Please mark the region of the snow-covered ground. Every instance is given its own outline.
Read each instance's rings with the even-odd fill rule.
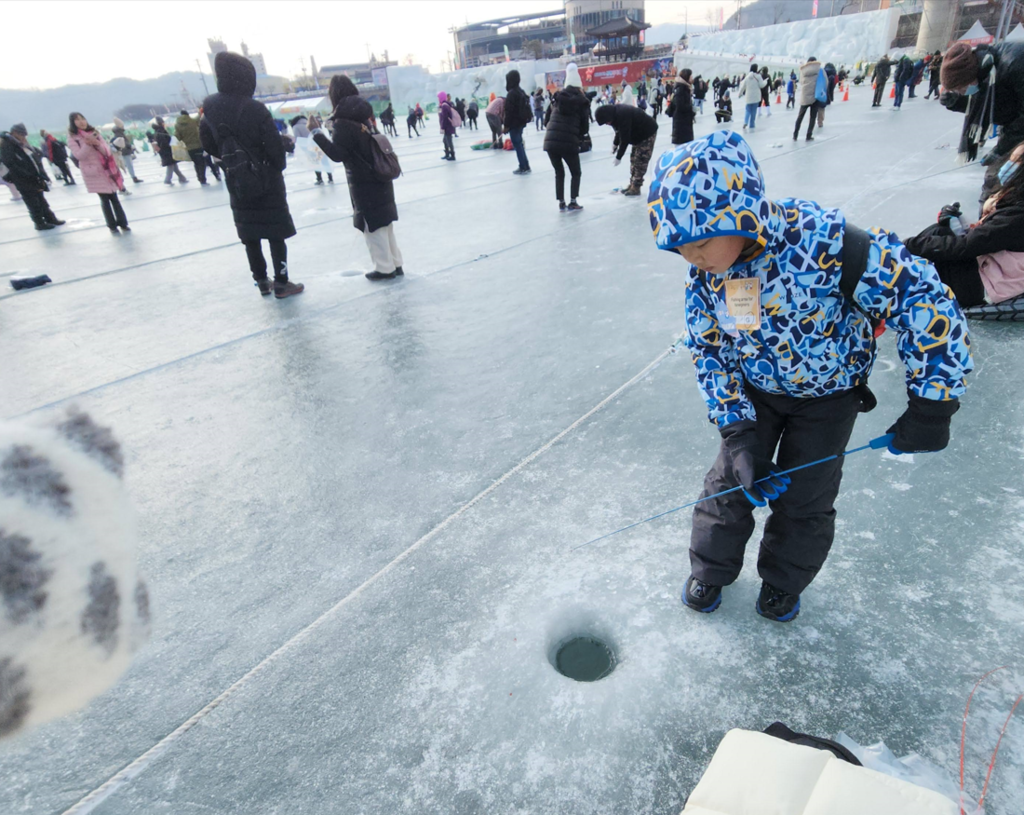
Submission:
[[[0,276],[19,270],[50,273],[53,286],[0,297],[4,357],[0,417],[55,411],[73,402],[113,427],[126,446],[127,484],[138,506],[154,619],[154,635],[121,682],[84,711],[0,745],[0,813],[62,814],[99,789],[77,812],[114,814],[269,813],[676,813],[727,728],[762,728],[777,719],[806,732],[885,741],[899,754],[917,751],[956,777],[962,708],[973,681],[990,668],[1010,664],[976,695],[967,734],[967,784],[977,794],[1002,720],[1024,682],[1023,327],[974,324],[976,368],[947,452],[906,461],[864,452],[847,463],[836,546],[793,625],[771,624],[754,614],[756,545],[718,613],[701,617],[681,607],[690,517],[681,513],[575,552],[571,548],[615,527],[695,498],[717,446],[686,354],[662,355],[682,330],[682,260],[654,249],[643,199],[621,198],[629,168],[611,166],[611,132],[600,127],[584,163],[580,214],[559,214],[540,133],[526,131],[533,175],[513,177],[514,153],[470,152],[477,135],[462,130],[455,163],[442,162],[440,137],[429,122],[427,137],[395,140],[406,174],[396,182],[406,279],[380,285],[364,280],[368,251],[352,224],[345,182],[319,188],[299,165],[288,171],[289,201],[300,233],[289,242],[289,267],[307,293],[283,302],[262,299],[252,285],[221,187],[163,187],[155,158],[139,160],[145,182],[125,204],[133,234],[113,238],[84,187],[54,189],[50,203],[69,226],[38,235],[21,204],[0,202]],[[843,209],[853,222],[909,235],[931,222],[942,203],[975,200],[983,168],[953,166],[962,118],[925,99],[909,100],[899,113],[869,107],[868,89],[853,89],[851,101],[834,105],[815,143],[791,142],[793,114],[778,108],[749,136],[773,196],[808,196]],[[613,675],[595,684],[576,684],[552,670],[551,647],[575,631],[603,634],[621,659]],[[882,434],[906,404],[903,376],[888,334],[871,385],[881,404],[857,423],[854,443]],[[1024,796],[1024,722],[1008,729],[987,800],[988,815],[1018,815]],[[656,150],[667,148],[670,128],[663,117]],[[714,127],[705,112],[697,134]]]

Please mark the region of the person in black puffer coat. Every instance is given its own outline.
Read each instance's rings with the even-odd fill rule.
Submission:
[[[692,89],[690,83],[692,72],[690,68],[685,68],[680,71],[676,81],[671,101],[665,113],[672,118],[672,145],[678,145],[693,141],[694,135],[693,127],[694,117],[694,112],[692,100]]]
[[[582,83],[577,66],[571,62],[567,67],[564,88],[555,94],[547,111],[545,121],[546,128],[543,148],[555,170],[556,182],[556,193],[560,210],[582,210],[582,206],[577,203],[581,178],[580,157],[581,140],[589,133],[590,113],[590,101],[582,91]],[[571,202],[566,207],[564,193],[566,165],[571,173]]]
[[[161,159],[161,165],[167,169],[164,183],[169,186],[173,186],[173,176],[176,174],[180,183],[185,185],[188,181],[177,166],[177,161],[173,158],[171,140],[171,135],[166,129],[164,121],[161,117],[156,117],[153,127],[154,139],[156,150]]]
[[[18,190],[38,231],[48,230],[65,223],[54,214],[45,198],[44,194],[49,188],[41,163],[31,151],[27,138],[27,128],[21,123],[12,126],[10,133],[0,133],[0,163],[6,168],[4,178]]]
[[[384,280],[403,275],[402,257],[395,238],[393,223],[398,220],[393,181],[380,180],[373,170],[373,111],[370,103],[361,98],[357,89],[346,75],[334,75],[330,81],[329,96],[333,109],[333,141],[317,126],[312,127],[311,134],[315,142],[332,161],[344,163],[353,209],[353,226],[363,233],[375,268],[364,276],[371,280]]]
[[[285,151],[274,120],[266,106],[252,98],[256,87],[256,72],[251,62],[244,56],[229,52],[220,52],[214,62],[218,92],[204,99],[200,133],[203,149],[211,155],[222,159],[222,132],[232,134],[237,142],[257,164],[263,174],[266,190],[260,197],[252,198],[239,194],[225,163],[225,168],[232,212],[238,236],[245,246],[252,275],[262,295],[269,295],[272,291],[278,299],[301,293],[305,287],[288,280],[286,239],[295,235],[296,231],[288,208],[283,171],[286,165]],[[274,272],[273,284],[268,280],[266,260],[261,248],[263,238],[269,242]]]
[[[520,165],[513,173],[519,175],[523,175],[532,172],[523,142],[523,129],[533,118],[532,108],[529,97],[520,87],[521,76],[517,70],[510,70],[506,76],[506,96],[504,110],[504,128],[509,135],[516,153]]]

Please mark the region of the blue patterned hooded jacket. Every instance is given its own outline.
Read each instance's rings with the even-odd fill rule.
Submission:
[[[866,314],[883,321],[895,333],[898,352],[905,365],[908,392],[933,401],[960,398],[972,366],[969,337],[963,313],[930,264],[910,254],[894,234],[876,228],[868,231],[872,238],[866,269],[854,293],[855,306],[840,291],[845,218],[840,211],[800,199],[769,200],[765,195],[763,175],[745,139],[732,131],[719,131],[662,154],[649,193],[649,214],[658,248],[673,251],[688,243],[718,236],[741,235],[757,242],[753,255],[746,253],[723,275],[711,275],[690,266],[685,292],[686,338],[711,420],[720,430],[733,422],[757,418],[744,389],[747,382],[762,392],[810,398],[852,389],[866,383],[876,355],[873,327]],[[725,313],[725,279],[756,277],[760,280],[761,329],[730,332],[718,316]]]

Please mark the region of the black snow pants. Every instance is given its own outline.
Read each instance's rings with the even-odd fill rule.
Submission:
[[[843,458],[793,473],[788,490],[770,504],[771,513],[766,522],[758,559],[758,573],[763,580],[789,594],[799,594],[811,583],[825,561],[833,541],[836,515],[834,507],[842,476]],[[747,383],[744,388],[756,411],[756,431],[764,454],[772,458],[778,449],[776,463],[780,469],[787,469],[845,451],[858,413],[864,409],[865,395],[859,390],[851,390],[816,398],[801,398],[763,393]],[[703,582],[721,587],[733,583],[741,572],[746,544],[755,527],[754,508],[741,492],[697,504],[694,511],[690,550],[691,573]],[[723,448],[705,479],[703,497],[737,486],[726,475],[729,469]]]

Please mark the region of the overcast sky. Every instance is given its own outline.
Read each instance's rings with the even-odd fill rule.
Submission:
[[[222,38],[231,50],[239,50],[243,39],[252,51],[263,53],[270,74],[292,76],[302,72],[302,59],[308,71],[310,54],[321,65],[366,61],[368,49],[380,57],[386,49],[391,59],[403,62],[408,58],[437,72],[453,47],[452,26],[513,14],[562,9],[562,0],[324,0],[320,2],[272,0],[176,0],[117,2],[102,0],[52,0],[44,3],[3,1],[3,41],[0,47],[0,88],[50,88],[68,84],[101,82],[118,77],[145,79],[176,71],[195,70],[197,57],[205,72],[209,72],[207,37]],[[724,7],[726,17],[736,9],[736,0],[647,0],[645,6],[648,23],[682,22],[687,14],[691,24],[706,23],[706,11]]]

